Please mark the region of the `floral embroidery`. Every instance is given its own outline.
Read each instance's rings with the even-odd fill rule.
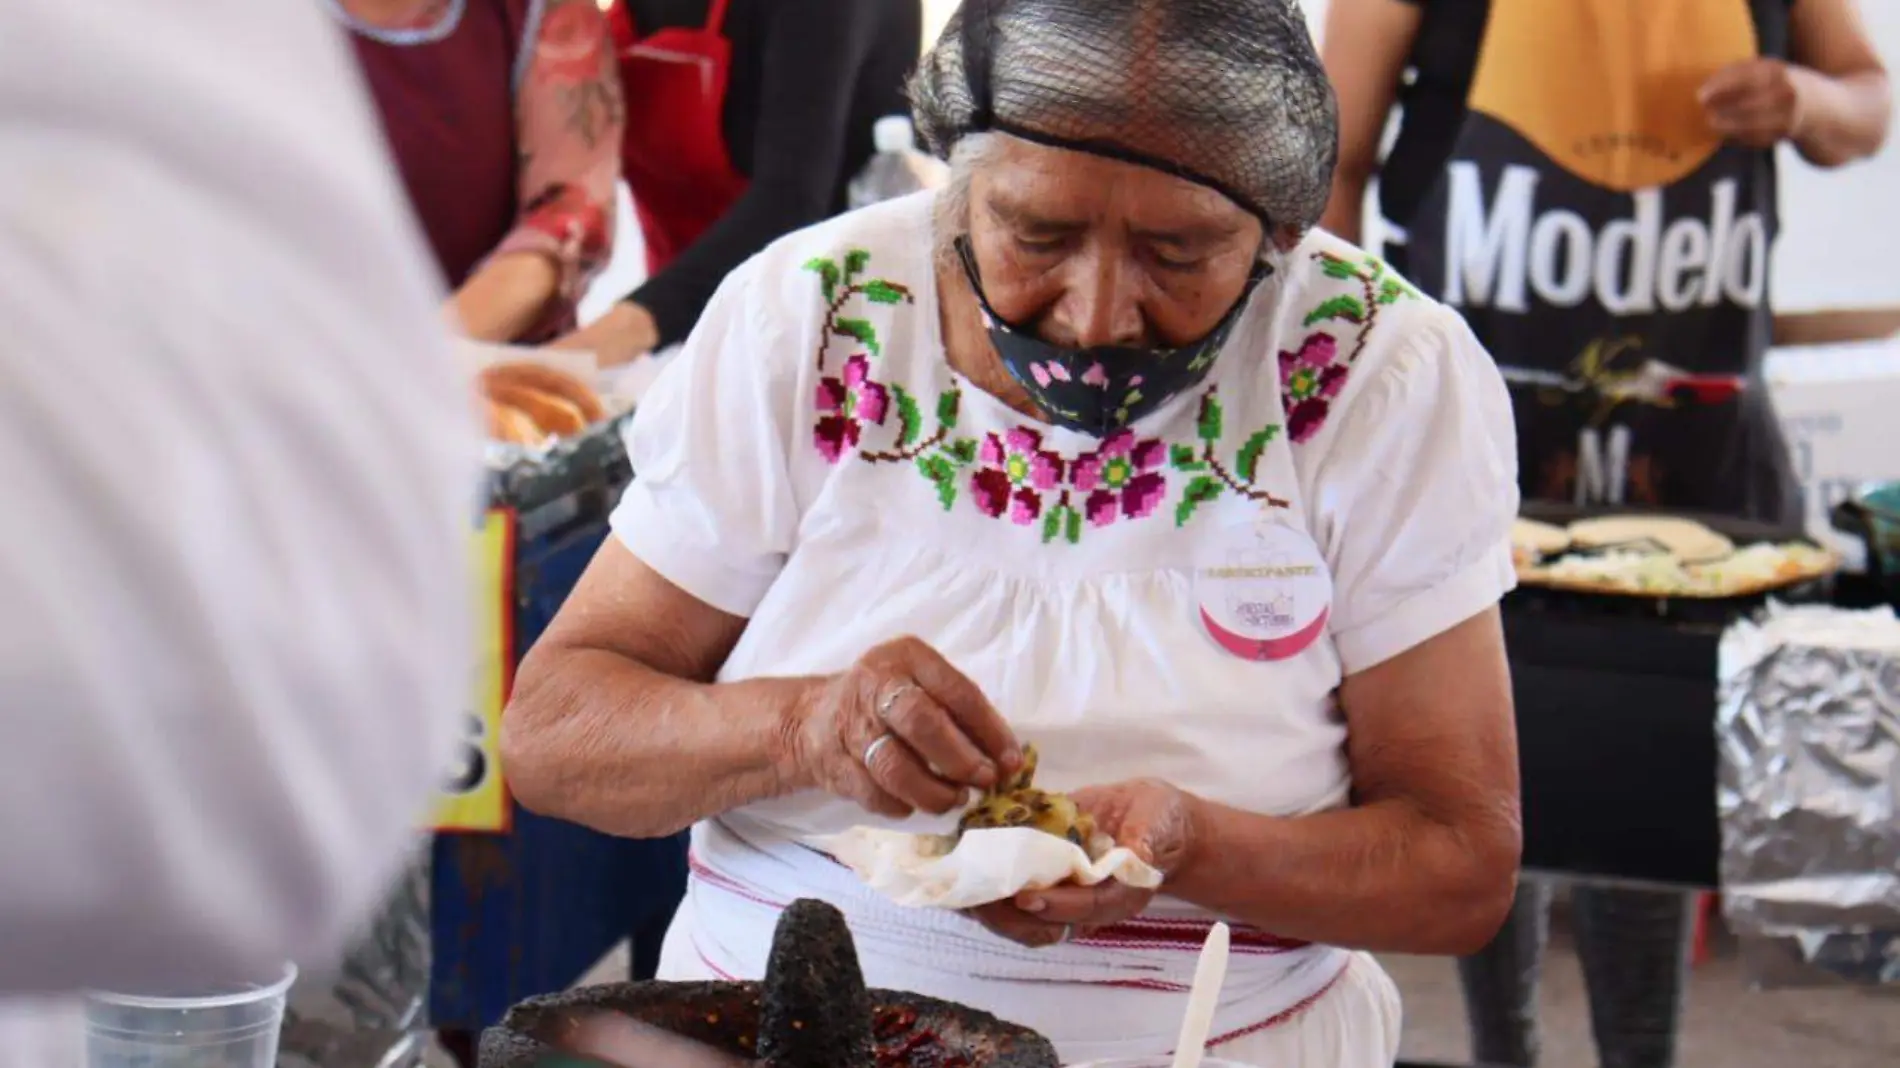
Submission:
[[[1276,424],[1267,425],[1254,432],[1235,453],[1231,465],[1222,464],[1218,454],[1218,444],[1224,433],[1224,413],[1215,389],[1209,389],[1202,397],[1196,421],[1196,432],[1200,447],[1176,445],[1170,449],[1169,465],[1175,470],[1193,476],[1183,490],[1175,509],[1175,525],[1183,527],[1202,505],[1230,494],[1274,508],[1288,508],[1290,503],[1255,485],[1259,462],[1267,446],[1279,436],[1282,428]]]
[[[1066,465],[1060,456],[1043,448],[1041,434],[1034,429],[1018,427],[999,435],[993,432],[986,435],[978,448],[977,457],[982,467],[972,475],[971,484],[975,502],[981,512],[993,518],[1006,514],[1019,525],[1032,524],[1042,513],[1042,494],[1061,487]]]
[[[1139,440],[1132,430],[1122,429],[1112,434],[1096,449],[1078,458],[1073,467],[1072,482],[1075,489],[1085,494],[1084,513],[1091,526],[1105,526],[1120,517],[1141,518],[1152,513],[1165,495],[1167,487],[1165,475],[1158,470],[1166,458],[1166,448],[1159,439]]]
[[[1340,360],[1338,339],[1330,331],[1318,330],[1308,334],[1297,349],[1278,353],[1280,379],[1289,435],[1294,443],[1305,442],[1318,432],[1330,413],[1332,401],[1344,387],[1351,368],[1366,345],[1381,308],[1408,297],[1416,297],[1418,292],[1377,258],[1369,255],[1356,262],[1326,251],[1314,254],[1325,278],[1359,282],[1359,292],[1341,294],[1324,300],[1305,316],[1302,325],[1309,328],[1323,322],[1336,321],[1350,324],[1356,329],[1352,351]]]
[[[872,321],[845,314],[853,297],[884,306],[915,302],[908,287],[864,275],[869,253],[852,249],[841,262],[819,257],[804,266],[818,275],[827,307],[816,357],[821,373],[833,339],[842,338],[863,349],[848,356],[838,376],[821,376],[817,389],[814,443],[827,462],[836,463],[853,451],[867,463],[913,465],[934,488],[940,506],[951,511],[963,489],[981,514],[1025,526],[1040,526],[1041,541],[1078,543],[1084,529],[1149,517],[1174,496],[1173,517],[1177,526],[1185,525],[1203,504],[1233,495],[1267,507],[1286,508],[1289,503],[1255,484],[1260,458],[1282,430],[1277,423],[1260,428],[1224,463],[1220,453],[1224,417],[1215,386],[1203,392],[1196,420],[1197,445],[1170,445],[1127,429],[1116,431],[1087,452],[1069,458],[1048,447],[1040,430],[1021,426],[976,437],[956,434],[962,392],[954,384],[937,397],[928,433],[923,406],[902,386],[875,381],[872,361],[883,349]],[[861,442],[866,425],[894,432],[881,449]],[[1170,471],[1186,477],[1171,481]]]
[[[861,354],[848,358],[841,378],[823,377],[816,390],[816,406],[821,415],[814,432],[818,450],[830,462],[836,463],[844,452],[857,446],[862,423],[884,424],[890,405],[890,390],[869,378],[869,360]]]
[[[824,333],[819,339],[816,357],[817,366],[822,370],[826,351],[832,336],[858,341],[872,356],[881,355],[881,343],[872,322],[863,318],[845,317],[840,314],[847,302],[859,295],[874,305],[892,305],[914,303],[914,296],[907,287],[886,280],[862,277],[870,258],[869,252],[860,248],[847,251],[842,265],[832,259],[821,257],[808,261],[803,267],[820,275],[822,294],[828,305]]]

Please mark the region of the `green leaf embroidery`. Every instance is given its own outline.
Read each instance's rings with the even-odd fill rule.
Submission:
[[[950,511],[956,498],[955,467],[941,454],[931,454],[917,458],[917,465],[924,476],[935,485],[939,502],[946,511]]]
[[[1197,423],[1197,433],[1202,440],[1211,442],[1219,440],[1223,431],[1223,412],[1217,398],[1210,394],[1203,399]]]
[[[1329,254],[1320,254],[1322,273],[1327,277],[1340,280],[1356,279],[1361,277],[1359,270],[1353,264],[1348,261]]]
[[[834,325],[834,331],[839,335],[854,338],[864,344],[872,355],[881,355],[881,347],[874,327],[868,320],[853,318],[838,318]]]
[[[1171,466],[1178,470],[1187,471],[1194,470],[1201,466],[1198,461],[1196,450],[1186,445],[1175,444],[1170,446],[1169,453],[1169,461]]]
[[[892,392],[895,399],[900,429],[898,447],[906,448],[914,444],[922,430],[922,415],[918,405],[912,396],[900,386],[892,386]]]
[[[870,254],[867,250],[859,249],[853,249],[848,251],[845,258],[844,273],[844,281],[848,285],[854,281],[864,270],[868,265],[870,258]]]
[[[1366,310],[1359,298],[1351,295],[1342,295],[1325,300],[1305,317],[1304,325],[1309,327],[1327,319],[1340,319],[1356,324],[1364,323],[1367,316]]]
[[[1057,536],[1060,530],[1062,509],[1059,505],[1046,511],[1043,517],[1041,536],[1042,542],[1047,543],[1053,541]]]
[[[1066,539],[1071,545],[1079,543],[1081,531],[1081,513],[1073,507],[1066,506],[1061,510],[1066,513],[1065,532]]]
[[[936,413],[939,423],[946,429],[953,428],[956,424],[959,412],[960,402],[960,393],[953,389],[939,395],[937,403]]]
[[[1406,286],[1396,278],[1387,276],[1381,283],[1378,296],[1378,303],[1382,305],[1390,305],[1406,295]]]
[[[965,438],[952,441],[948,447],[948,451],[958,464],[967,466],[975,461],[978,453],[978,445],[975,440]]]
[[[1256,432],[1244,443],[1237,455],[1236,467],[1241,478],[1250,483],[1254,483],[1258,462],[1267,445],[1276,438],[1280,429],[1279,425],[1269,425]]]
[[[1177,527],[1184,526],[1193,515],[1200,505],[1219,497],[1223,486],[1216,478],[1203,475],[1195,478],[1186,487],[1176,508],[1175,519]]]
[[[819,257],[808,261],[803,265],[804,269],[818,273],[821,279],[821,288],[825,301],[829,304],[835,301],[837,288],[840,281],[840,271],[836,262],[827,258]]]
[[[872,303],[888,305],[901,304],[910,297],[908,288],[880,279],[867,282],[862,288],[863,295]]]

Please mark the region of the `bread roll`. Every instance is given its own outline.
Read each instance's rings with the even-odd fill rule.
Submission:
[[[582,429],[606,417],[605,408],[597,392],[589,385],[573,375],[545,365],[523,361],[513,361],[491,365],[482,372],[482,390],[493,397],[497,388],[529,389],[558,398],[573,406],[583,421]],[[566,434],[576,431],[559,431]]]
[[[548,436],[528,414],[520,409],[488,399],[486,403],[489,436],[494,440],[523,445],[539,445]]]
[[[578,407],[560,396],[538,390],[510,385],[498,385],[490,389],[489,396],[494,402],[524,411],[543,432],[559,437],[563,437],[583,432],[588,424]]]

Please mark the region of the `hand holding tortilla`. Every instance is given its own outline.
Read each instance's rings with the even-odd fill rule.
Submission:
[[[1032,784],[1038,760],[1033,746],[1025,746],[1022,768],[982,796],[963,816],[954,835],[929,835],[860,827],[817,843],[884,895],[906,906],[969,909],[1001,902],[1015,912],[1009,898],[1067,883],[1089,888],[1112,881],[1136,890],[1144,904],[1163,876],[1139,851],[1121,847],[1111,835],[1099,832],[1092,808],[1097,804],[1121,826],[1124,814],[1135,809],[1097,788],[1072,797],[1035,788]],[[1131,830],[1147,825],[1128,821]],[[1050,944],[1052,937],[1028,944]]]
[[[1186,796],[1177,788],[1153,778],[1079,790],[1073,800],[1101,830],[1096,838],[1134,856],[1138,862],[1156,872],[1155,886],[1123,879],[1105,880],[1090,884],[1067,882],[1050,887],[1028,887],[1006,900],[971,910],[971,915],[996,933],[1026,946],[1039,947],[1072,941],[1139,916],[1151,905],[1161,880],[1177,869],[1190,851],[1192,827]]]

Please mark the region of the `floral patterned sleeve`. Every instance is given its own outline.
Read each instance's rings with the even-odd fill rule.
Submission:
[[[496,250],[496,254],[534,250],[552,255],[560,267],[560,303],[569,311],[611,255],[624,109],[607,24],[595,0],[546,0],[532,40],[523,42],[525,68],[518,80],[516,111],[521,152],[519,183],[521,210],[515,227]]]

